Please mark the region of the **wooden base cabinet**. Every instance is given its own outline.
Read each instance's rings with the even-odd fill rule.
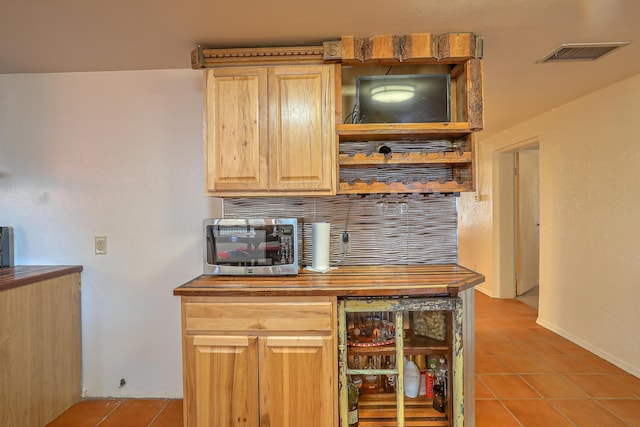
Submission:
[[[337,425],[337,367],[336,363],[337,355],[335,340],[336,303],[330,298],[308,299],[274,298],[226,298],[184,297],[182,303],[183,316],[184,394],[184,427],[300,427],[332,427]]]
[[[81,399],[82,380],[81,371],[81,266],[20,266],[12,268],[0,269],[0,426],[39,427],[46,425]],[[22,282],[14,287],[10,281],[13,276],[16,282]],[[2,285],[5,278],[9,280],[4,289]]]

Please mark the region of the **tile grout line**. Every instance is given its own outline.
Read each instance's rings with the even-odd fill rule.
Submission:
[[[564,412],[554,405],[551,399],[545,399],[550,406],[572,425],[576,427],[580,427],[569,418]]]
[[[158,419],[160,415],[166,408],[169,405],[170,401],[171,400],[167,399],[162,407],[152,419],[147,426],[147,427],[151,427],[154,422]]]
[[[502,406],[521,427],[525,427],[523,424],[515,415],[506,405],[502,400],[503,399],[498,399],[499,404]]]
[[[114,405],[114,408],[105,415],[95,426],[95,427],[99,427],[103,422],[105,422],[108,417],[113,414],[114,411],[121,406],[124,401],[124,399],[120,399],[118,403]]]
[[[627,419],[619,416],[610,409],[604,405],[600,402],[600,399],[592,398],[592,399],[595,403],[618,419],[625,424],[630,427],[634,427],[633,425],[629,423]]]

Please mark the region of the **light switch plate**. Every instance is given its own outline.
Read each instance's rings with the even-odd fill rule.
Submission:
[[[107,254],[107,237],[105,236],[95,236],[95,254]]]

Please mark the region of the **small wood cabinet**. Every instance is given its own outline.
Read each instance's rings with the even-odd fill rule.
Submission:
[[[336,425],[337,413],[335,397],[337,390],[336,344],[335,339],[336,304],[334,298],[233,298],[187,297],[182,299],[183,341],[185,427],[265,427],[269,426],[290,427],[308,426],[313,427],[332,427]]]
[[[250,66],[212,68],[206,71],[206,194],[212,196],[335,195],[336,176],[335,171],[336,136],[335,132],[334,65],[298,65]]]
[[[346,425],[348,377],[366,378],[360,392],[358,410],[360,427],[387,426],[443,427],[464,426],[463,398],[462,299],[453,297],[431,297],[427,298],[401,298],[385,299],[349,298],[339,300],[339,334],[340,417],[341,425]],[[433,398],[427,390],[421,390],[416,397],[407,397],[404,392],[408,388],[404,381],[403,376],[408,358],[420,358],[424,366],[420,366],[426,382],[427,356],[445,360],[447,365],[444,412],[434,409]],[[392,387],[385,387],[384,383],[388,376],[393,376]]]
[[[341,63],[341,83],[337,88],[337,120],[336,130],[339,137],[339,173],[338,194],[397,193],[455,193],[475,190],[474,149],[473,132],[483,129],[483,83],[482,38],[470,33],[450,33],[438,35],[426,33],[401,36],[376,36],[365,38],[344,36],[338,41],[325,42],[325,60]],[[448,105],[451,120],[443,122],[413,123],[361,123],[358,116],[357,93],[357,79],[362,76],[390,77],[394,75],[449,75]],[[385,144],[386,156],[378,149]],[[433,101],[427,98],[423,98],[425,104]]]

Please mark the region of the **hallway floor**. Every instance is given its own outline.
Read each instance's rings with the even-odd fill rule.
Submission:
[[[537,310],[515,300],[496,300],[476,291],[476,427],[640,427],[640,380],[565,339],[536,324]],[[182,427],[182,401],[162,399],[87,399],[75,405],[46,427]]]
[[[535,286],[535,287],[529,290],[521,295],[516,297],[517,300],[537,310],[539,301],[539,286]]]
[[[537,310],[515,300],[499,300],[490,298],[476,291],[476,427],[483,427],[546,427],[550,426],[597,427],[640,426],[640,380],[584,349],[536,324]]]

